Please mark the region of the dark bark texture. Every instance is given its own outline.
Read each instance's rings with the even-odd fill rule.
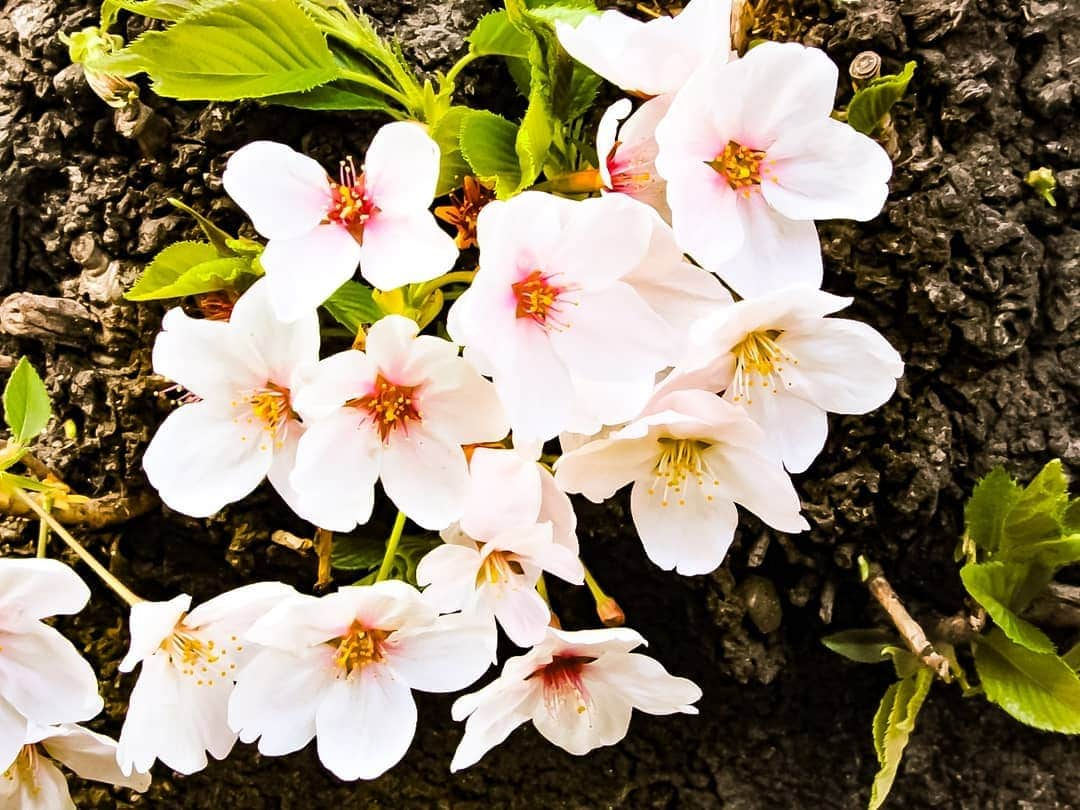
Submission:
[[[583,556],[671,671],[693,678],[706,690],[699,717],[636,717],[625,742],[579,760],[554,749],[526,727],[464,774],[451,776],[447,766],[461,731],[449,718],[450,697],[420,696],[420,731],[400,766],[372,783],[341,784],[321,768],[313,750],[271,760],[240,744],[230,758],[186,779],[158,767],[152,790],[141,798],[72,780],[80,808],[518,807],[857,808],[864,805],[875,766],[870,720],[891,675],[888,666],[852,666],[820,647],[825,632],[883,622],[854,574],[854,558],[863,552],[881,564],[917,619],[953,614],[964,606],[952,551],[962,528],[962,504],[976,479],[1000,462],[1025,478],[1054,456],[1080,464],[1077,399],[1080,302],[1080,127],[1080,11],[1073,0],[866,0],[835,5],[799,0],[800,39],[826,49],[842,70],[861,49],[876,49],[890,72],[912,58],[919,66],[910,97],[892,114],[902,148],[885,212],[871,223],[822,223],[827,290],[855,297],[849,314],[880,329],[902,353],[908,369],[893,400],[868,416],[833,417],[827,450],[797,484],[813,531],[793,538],[774,536],[747,516],[727,564],[712,576],[681,579],[647,564],[620,499],[602,508],[580,503]],[[330,165],[345,153],[358,156],[380,120],[368,115],[306,114],[258,106],[179,104],[142,94],[151,114],[140,124],[120,121],[91,92],[56,35],[95,23],[96,3],[83,0],[5,0],[0,22],[0,371],[26,353],[46,377],[58,414],[79,429],[74,441],[54,421],[37,454],[89,496],[145,491],[140,459],[149,437],[171,407],[163,381],[150,375],[150,345],[165,307],[124,303],[119,295],[156,250],[194,231],[165,201],[178,196],[235,229],[243,219],[221,190],[220,175],[229,152],[258,137],[285,141]],[[1068,808],[1080,797],[1077,742],[1024,728],[990,705],[939,684],[928,699],[891,800],[892,808]],[[89,543],[136,592],[153,599],[189,591],[197,601],[255,579],[280,578],[307,590],[315,580],[315,560],[270,541],[274,529],[309,533],[266,488],[208,521],[190,520],[159,507],[121,526],[86,534]],[[463,35],[492,3],[485,0],[372,0],[367,9],[385,32],[397,34],[421,69],[445,68],[464,48]],[[86,612],[60,625],[99,670],[107,710],[92,726],[116,734],[133,678],[116,672],[127,641],[124,608],[82,568],[96,593]],[[515,113],[522,107],[500,65],[471,67],[467,74],[476,104]],[[553,596],[568,628],[595,625],[585,591],[555,589]],[[31,554],[34,526],[12,518],[0,524],[3,554]],[[1056,172],[1058,207],[1051,208],[1022,182],[1027,172],[1042,165]],[[145,25],[131,19],[129,37]]]

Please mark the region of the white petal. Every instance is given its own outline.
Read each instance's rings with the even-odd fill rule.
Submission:
[[[178,307],[167,312],[153,348],[153,366],[156,373],[176,382],[201,398],[227,402],[239,391],[263,385],[268,375],[261,359],[247,341],[237,340],[235,331],[225,322],[191,318]]]
[[[616,146],[617,135],[620,122],[629,116],[632,110],[632,104],[629,99],[623,98],[610,105],[604,113],[598,126],[596,138],[596,149],[599,160],[599,169],[604,185],[609,189],[612,185],[611,177],[608,167],[608,158]]]
[[[781,531],[796,533],[809,529],[809,525],[801,514],[799,499],[789,477],[777,460],[751,449],[734,445],[717,445],[705,452],[705,457],[720,481],[722,495],[717,495],[717,501],[729,498],[753,513],[770,526]]]
[[[483,541],[492,539],[501,532],[511,528],[530,526],[537,522],[541,505],[541,488],[540,473],[536,463],[513,451],[478,448],[473,451],[469,466],[470,485],[461,522],[462,529],[473,538]]]
[[[507,201],[494,201],[485,206],[480,213],[477,225],[480,254],[480,268],[473,285],[483,284],[490,279],[498,286],[501,282],[512,283],[518,280],[517,274],[522,267],[540,268],[545,266],[547,258],[558,249],[562,241],[564,227],[576,208],[577,203],[542,192],[527,191]]]
[[[538,731],[549,741],[572,754],[581,756],[598,747],[614,744],[623,738],[628,730],[632,712],[631,704],[618,693],[606,688],[604,684],[583,676],[586,689],[585,696],[566,690],[557,701],[539,703],[534,708],[533,721]],[[582,668],[587,672],[590,665],[586,665]]]
[[[192,599],[190,595],[181,594],[168,601],[160,602],[142,601],[131,607],[129,622],[129,630],[131,640],[128,651],[118,667],[121,672],[131,672],[138,663],[154,653],[161,647],[162,643],[171,637],[181,619],[190,609]]]
[[[0,627],[10,630],[18,629],[25,623],[55,615],[69,615],[79,612],[88,602],[91,592],[84,581],[68,566],[54,559],[31,559],[0,558]]]
[[[799,395],[776,391],[772,393],[764,392],[740,404],[764,431],[768,450],[783,460],[785,468],[792,473],[804,473],[823,448],[827,437],[828,425],[826,411]]]
[[[0,780],[0,805],[11,810],[77,810],[71,799],[66,779],[61,771],[46,757],[37,756],[29,773],[17,771],[10,777]]]
[[[512,731],[531,717],[533,703],[537,698],[537,693],[531,684],[525,681],[519,681],[501,690],[496,699],[482,705],[471,713],[466,722],[465,732],[456,750],[450,766],[451,771],[455,772],[475,764],[492,748],[504,741]]]
[[[679,176],[668,175],[667,197],[672,211],[672,224],[676,240],[680,248],[688,253],[704,267],[713,271],[739,253],[747,237],[742,220],[737,214],[737,196],[725,178],[708,166],[701,164],[682,170]]]
[[[206,517],[249,494],[265,477],[272,463],[273,441],[259,425],[248,425],[240,410],[229,405],[203,401],[182,406],[168,416],[151,441],[143,457],[143,464],[148,478],[167,506],[191,517]]]
[[[561,245],[539,268],[552,275],[555,283],[572,285],[587,290],[603,289],[635,268],[648,250],[652,222],[650,209],[620,195],[586,199],[576,204],[564,234]]]
[[[469,484],[467,463],[461,447],[421,428],[411,428],[408,434],[392,436],[383,455],[381,478],[387,496],[417,524],[427,529],[440,530],[461,517]]]
[[[542,641],[546,633],[546,629],[551,620],[551,611],[548,605],[533,587],[525,587],[523,583],[515,587],[508,584],[499,590],[498,597],[494,604],[496,618],[512,643],[520,647],[529,647]]]
[[[651,473],[657,461],[659,453],[655,441],[648,438],[635,441],[603,439],[590,442],[578,449],[561,457],[555,464],[555,481],[562,490],[572,493],[580,493],[593,502],[599,503],[613,496],[617,490],[629,483]]]
[[[236,303],[229,319],[229,329],[242,339],[248,341],[263,361],[269,380],[284,388],[290,388],[298,373],[313,368],[317,362],[320,342],[319,323],[314,307],[289,324],[276,319],[270,299],[271,292],[266,279],[260,279],[245,292]]]
[[[439,173],[440,150],[423,125],[413,122],[395,122],[381,126],[373,138],[365,156],[364,171],[366,193],[380,210],[391,213],[413,213],[427,209],[433,199]]]
[[[394,766],[405,754],[414,736],[416,725],[416,707],[409,686],[384,666],[370,665],[361,669],[359,675],[346,680],[338,680],[331,686],[318,710],[316,719],[318,755],[324,766],[341,779],[348,780],[375,778]]]
[[[320,361],[313,372],[296,392],[293,398],[293,405],[307,423],[329,415],[352,399],[361,397],[373,391],[377,369],[365,352],[350,349],[330,356]]]
[[[435,693],[453,692],[469,686],[485,673],[495,657],[495,639],[485,624],[461,615],[439,616],[430,626],[398,631],[390,636],[386,643],[386,659],[390,668],[413,689]]]
[[[8,765],[12,764],[24,745],[28,732],[28,722],[25,716],[0,695],[0,765],[5,765],[5,770]],[[0,790],[2,790],[4,780],[0,780]]]
[[[331,197],[327,174],[316,161],[282,144],[268,141],[255,141],[241,148],[230,158],[222,178],[225,190],[249,217],[260,234],[270,239],[297,237],[314,227],[324,218],[330,207]]]
[[[456,262],[459,254],[453,238],[441,228],[436,220],[425,208],[415,213],[378,213],[365,225],[360,255],[360,266],[363,277],[377,289],[388,290],[408,284],[427,281],[450,271]]]
[[[517,359],[509,368],[500,368],[494,380],[497,392],[508,413],[513,432],[528,440],[545,440],[553,437],[566,428],[574,395],[568,370],[553,348],[546,332],[528,319],[518,319],[513,336],[505,336],[506,343],[512,346]]]
[[[295,421],[289,421],[276,447],[267,477],[273,487],[293,512],[303,519],[317,524],[316,516],[305,509],[303,498],[291,483],[291,477],[296,461],[296,454],[303,429],[302,425]]]
[[[475,589],[475,579],[480,566],[480,553],[473,547],[446,543],[431,550],[418,563],[416,571],[417,584],[425,587],[423,594],[424,600],[441,613],[450,613],[463,609]]]
[[[603,655],[589,666],[590,679],[596,678],[629,701],[634,708],[655,715],[666,715],[676,713],[696,714],[698,710],[691,705],[702,698],[702,690],[690,680],[670,675],[660,663],[651,657],[635,653]]]
[[[553,475],[545,468],[538,464],[537,467],[540,474],[542,495],[541,508],[537,521],[552,523],[553,541],[568,549],[576,556],[579,549],[577,534],[577,519],[570,499],[558,486]]]
[[[281,321],[290,322],[307,317],[354,275],[361,258],[361,247],[344,227],[332,223],[318,226],[308,233],[293,239],[273,239],[267,245],[260,259],[266,271],[266,280],[274,312]]]
[[[149,786],[151,781],[149,773],[136,773],[126,776],[121,771],[117,762],[117,743],[110,738],[76,725],[68,725],[57,728],[55,732],[43,740],[42,744],[50,756],[62,763],[82,778],[117,786],[130,788],[143,793]]]
[[[468,444],[501,440],[509,431],[509,421],[493,384],[481,376],[467,360],[455,356],[443,363],[436,379],[431,379],[420,391],[419,405],[426,427],[461,444]]]
[[[292,587],[280,582],[267,581],[254,583],[229,590],[201,604],[189,613],[184,620],[185,626],[193,628],[211,627],[218,632],[226,630],[233,635],[243,635],[252,624],[284,600],[297,595]]]
[[[97,679],[89,664],[69,641],[51,626],[39,625],[27,627],[18,633],[0,632],[0,695],[28,719],[42,725],[88,720],[101,710],[103,703],[98,693]]]

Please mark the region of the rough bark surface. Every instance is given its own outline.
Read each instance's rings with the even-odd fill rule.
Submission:
[[[1080,94],[1080,23],[1073,0],[871,0],[833,5],[797,2],[802,40],[825,48],[842,68],[863,48],[879,50],[889,71],[915,58],[914,96],[893,114],[902,148],[885,213],[870,223],[823,223],[827,290],[855,297],[850,314],[885,332],[907,361],[907,373],[894,400],[870,416],[833,418],[825,454],[797,483],[814,530],[796,538],[771,537],[748,518],[726,566],[713,576],[685,579],[649,567],[620,504],[581,507],[583,555],[671,671],[694,678],[706,690],[699,717],[636,717],[627,741],[581,760],[565,755],[525,728],[468,772],[451,777],[447,764],[461,732],[448,718],[449,698],[421,697],[421,728],[404,763],[374,783],[339,783],[321,768],[312,749],[281,759],[263,759],[248,745],[189,779],[160,768],[145,798],[78,783],[78,807],[283,808],[318,806],[857,808],[863,806],[875,766],[869,722],[890,677],[889,667],[854,666],[824,651],[817,640],[828,631],[880,621],[852,570],[858,552],[880,562],[916,617],[954,614],[963,604],[951,551],[961,528],[963,499],[977,478],[999,462],[1026,477],[1052,456],[1080,464],[1077,398],[1080,303],[1080,130],[1074,125]],[[358,154],[380,121],[370,116],[296,114],[254,105],[181,105],[142,95],[154,114],[142,129],[120,121],[94,97],[55,34],[94,23],[96,4],[78,0],[5,0],[0,18],[0,326],[0,371],[27,353],[46,377],[60,418],[74,421],[79,438],[69,441],[55,420],[38,453],[82,493],[96,496],[145,490],[139,459],[149,437],[171,406],[149,369],[149,349],[164,307],[123,303],[120,293],[154,252],[192,229],[165,201],[174,195],[236,227],[243,220],[221,191],[220,174],[230,151],[257,137],[281,139],[331,165],[341,154]],[[939,685],[925,707],[891,800],[893,807],[1067,808],[1080,796],[1076,741],[1023,728],[998,710]],[[188,591],[198,600],[254,579],[279,578],[307,589],[315,579],[315,560],[269,541],[273,530],[306,531],[267,489],[209,521],[190,520],[163,509],[89,536],[91,545],[136,592],[153,599]],[[373,0],[366,9],[426,69],[438,68],[464,49],[463,38],[488,0]],[[107,711],[93,726],[116,734],[133,678],[116,673],[127,640],[122,605],[90,579],[96,594],[87,611],[61,626],[84,649],[101,676]],[[477,98],[513,112],[517,103],[500,67],[471,68]],[[1021,181],[1028,170],[1051,167],[1059,179],[1058,208],[1051,208]],[[554,591],[567,627],[594,624],[584,592]],[[35,529],[21,520],[0,523],[3,553],[29,554]],[[747,616],[747,605],[784,617],[779,629],[763,635]]]

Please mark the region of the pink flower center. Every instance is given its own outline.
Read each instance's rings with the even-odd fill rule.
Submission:
[[[342,162],[339,182],[329,181],[331,192],[331,202],[325,221],[340,225],[346,229],[358,243],[362,244],[365,224],[379,211],[366,192],[364,174],[357,174],[351,160]]]
[[[707,164],[724,177],[733,190],[749,192],[752,188],[761,184],[762,163],[767,155],[764,151],[751,149],[732,140]]]
[[[407,431],[410,422],[420,422],[422,418],[416,400],[416,392],[419,386],[399,385],[388,380],[381,374],[377,374],[373,391],[368,395],[349,401],[347,405],[366,411],[379,433],[381,440],[385,443],[395,430]]]
[[[511,285],[516,301],[516,315],[518,319],[527,318],[542,326],[548,326],[548,322],[558,313],[559,296],[566,290],[552,283],[551,277],[536,269],[519,281]]]
[[[588,709],[591,699],[582,677],[585,667],[597,659],[592,657],[571,655],[554,656],[550,663],[532,673],[528,678],[539,677],[542,681],[545,706],[552,715],[565,704],[572,701],[578,714],[584,713]]]
[[[383,657],[382,649],[384,641],[388,635],[387,631],[367,628],[355,621],[344,634],[336,640],[336,652],[333,661],[347,676],[369,664],[381,661]],[[335,641],[328,642],[333,646]]]

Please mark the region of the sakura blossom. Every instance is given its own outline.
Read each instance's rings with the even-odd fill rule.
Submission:
[[[452,760],[451,770],[455,772],[478,762],[489,750],[505,740],[514,729],[529,720],[546,739],[573,755],[582,755],[598,747],[615,744],[627,734],[633,709],[656,715],[698,713],[693,704],[703,696],[699,687],[687,679],[670,675],[655,659],[632,651],[647,642],[636,632],[626,628],[572,631],[548,628],[546,638],[526,654],[506,660],[499,678],[478,691],[459,698],[452,707],[453,719],[466,722],[465,732]]]
[[[148,771],[157,759],[179,773],[190,774],[206,768],[208,751],[216,760],[228,756],[238,737],[227,723],[227,705],[239,672],[256,650],[243,636],[254,622],[295,592],[291,587],[275,582],[259,582],[228,591],[191,610],[192,598],[185,593],[165,602],[140,602],[132,606],[130,624],[131,644],[118,669],[130,673],[141,662],[142,668],[130,697],[127,715],[121,731],[116,758],[124,775]]]
[[[853,299],[801,288],[787,288],[740,302],[694,322],[689,349],[667,385],[689,385],[725,392],[724,399],[744,408],[764,432],[766,442],[793,474],[805,471],[824,447],[828,429],[826,413],[861,414],[877,408],[891,397],[905,366],[900,356],[878,332],[861,321],[824,317],[850,305]]]
[[[63,765],[83,779],[144,792],[150,786],[150,774],[137,772],[126,775],[121,772],[116,759],[117,743],[110,738],[73,724],[62,724],[53,726],[33,726],[16,758],[0,779],[0,806],[23,810],[75,810],[76,806],[71,799],[66,778],[57,765]]]
[[[600,161],[599,170],[602,183],[602,192],[625,194],[654,208],[667,223],[671,221],[671,213],[666,198],[666,183],[656,170],[655,161],[658,151],[655,136],[656,127],[670,108],[672,97],[662,96],[648,100],[631,114],[632,104],[629,99],[622,99],[614,103],[605,111],[597,130],[597,153]]]
[[[514,431],[523,440],[547,440],[565,429],[589,433],[597,425],[629,419],[648,399],[656,373],[671,364],[678,347],[678,333],[652,309],[628,277],[642,264],[651,247],[655,213],[642,204],[618,194],[576,202],[540,192],[526,192],[510,200],[490,203],[479,216],[480,267],[471,286],[453,305],[447,318],[450,337],[466,347],[466,356],[492,378]]]
[[[637,420],[566,453],[556,463],[556,482],[567,492],[579,492],[598,504],[631,482],[631,515],[649,559],[663,569],[687,575],[707,574],[719,566],[732,542],[738,519],[736,503],[742,506],[779,531],[800,532],[810,527],[800,513],[799,499],[779,460],[769,453],[763,432],[742,409],[705,390],[661,390]]]
[[[69,641],[55,629],[41,621],[46,617],[79,613],[89,600],[90,590],[73,570],[56,560],[0,558],[0,764],[13,764],[35,727],[84,721],[96,716],[103,707],[95,674],[89,664]]]
[[[380,479],[388,497],[415,522],[425,528],[440,530],[461,517],[468,489],[468,466],[462,445],[501,440],[510,428],[493,386],[459,355],[456,345],[431,335],[419,335],[416,322],[401,316],[387,316],[376,323],[367,334],[365,351],[349,350],[323,360],[295,402],[309,427],[299,442],[292,479],[305,513],[324,528],[346,532],[369,519],[373,506],[375,481]]]
[[[297,444],[303,429],[293,404],[296,390],[317,365],[320,339],[318,320],[313,310],[289,323],[277,319],[271,306],[268,278],[253,284],[236,302],[228,322],[191,318],[178,307],[167,312],[153,350],[154,371],[182,385],[196,401],[185,403],[166,418],[146,450],[142,464],[151,483],[168,507],[193,517],[206,517],[249,494],[266,477],[294,511],[303,515],[289,481]]]
[[[822,51],[793,43],[762,43],[734,62],[720,56],[707,62],[685,83],[656,129],[656,168],[665,180],[676,240],[682,249],[746,298],[786,286],[820,287],[822,279],[822,259],[814,220],[837,218],[868,220],[877,215],[885,202],[892,166],[887,154],[876,142],[831,117],[837,85],[837,67]]]
[[[476,681],[489,666],[495,652],[489,630],[455,615],[439,617],[414,588],[401,581],[382,581],[368,586],[348,586],[321,598],[298,595],[269,613],[253,626],[246,636],[263,647],[241,674],[228,708],[229,723],[246,743],[257,739],[260,753],[274,757],[298,750],[315,737],[320,760],[334,775],[347,780],[376,778],[403,758],[415,733],[417,713],[412,691],[447,692],[459,690]]]
[[[625,91],[644,96],[655,96],[677,92],[698,67],[716,54],[727,56],[731,49],[730,28],[731,0],[691,0],[677,17],[661,16],[644,23],[615,10],[608,10],[599,15],[586,16],[575,26],[556,21],[556,32],[561,44],[571,56]]]
[[[542,520],[543,487],[537,466],[513,451],[476,448],[470,462],[470,489],[462,519],[442,533],[445,543],[429,552],[417,565],[417,583],[425,587],[423,599],[442,613],[458,612],[494,629],[496,619],[512,642],[522,647],[537,643],[543,638],[552,613],[536,589],[537,582],[544,571],[575,584],[584,584],[584,571],[575,550],[556,542],[553,522]]]
[[[231,157],[222,179],[226,191],[251,218],[256,230],[270,241],[260,259],[267,273],[272,304],[279,318],[287,322],[306,316],[353,276],[359,264],[361,275],[378,289],[392,289],[410,283],[427,281],[449,271],[459,255],[452,237],[441,229],[429,210],[439,174],[440,150],[422,125],[412,122],[394,122],[379,129],[368,148],[362,171],[358,173],[350,161],[342,162],[339,180],[330,179],[318,162],[277,142],[257,141],[244,146]]]

